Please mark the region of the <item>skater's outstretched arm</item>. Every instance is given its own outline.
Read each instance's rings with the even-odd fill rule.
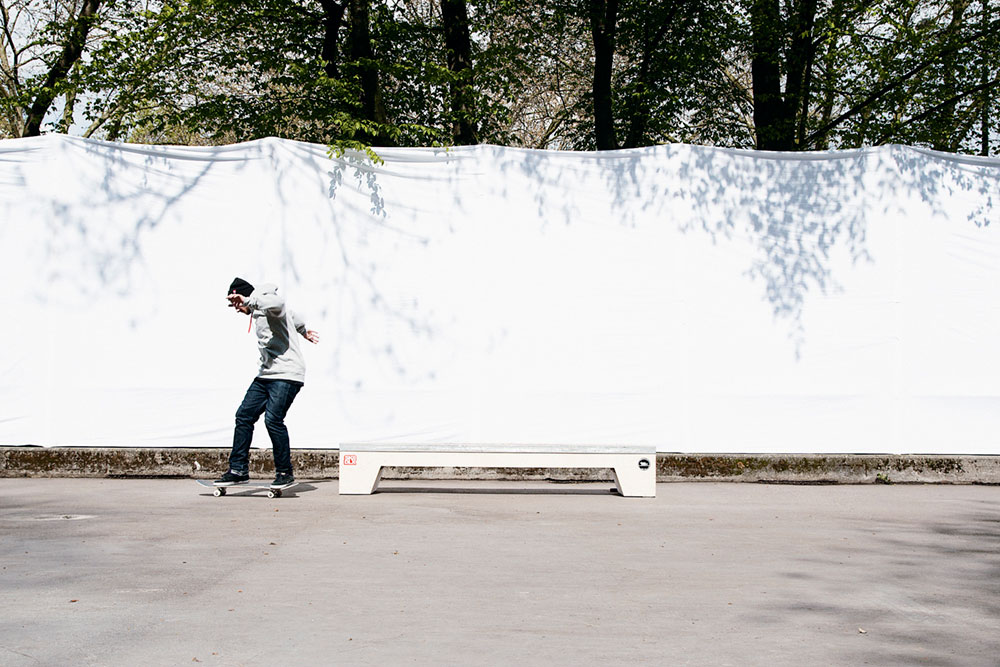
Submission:
[[[264,289],[256,290],[245,302],[251,309],[265,311],[271,316],[282,317],[285,307],[285,302],[282,296],[277,293],[275,289],[267,290],[265,285]]]
[[[227,296],[230,306],[242,312],[248,313],[254,310],[265,310],[275,315],[280,315],[284,309],[284,299],[274,292],[265,292],[259,296],[255,293],[248,298],[234,292]],[[313,330],[308,329],[302,320],[294,311],[290,311],[292,323],[295,329],[311,343],[316,344],[320,341],[319,333]]]
[[[308,329],[301,317],[294,311],[290,311],[291,320],[295,329],[306,339],[315,344],[319,342],[319,336],[318,332]]]

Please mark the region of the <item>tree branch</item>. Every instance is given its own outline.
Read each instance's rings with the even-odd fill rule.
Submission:
[[[925,119],[933,115],[937,112],[960,101],[964,98],[968,96],[1000,85],[1000,78],[996,78],[991,81],[981,84],[957,94],[924,111],[917,115],[902,122],[898,122],[893,124],[890,129],[882,133],[874,145],[881,145],[890,138],[895,133],[901,129]]]
[[[85,0],[79,15],[75,21],[62,53],[45,77],[43,84],[30,108],[25,124],[22,136],[39,136],[43,119],[56,94],[55,86],[64,80],[73,66],[81,57],[88,33],[97,15],[102,0]]]
[[[810,145],[827,134],[846,120],[853,117],[931,66],[939,63],[941,58],[952,53],[976,41],[981,37],[991,34],[991,30],[996,29],[995,25],[970,36],[970,38],[960,43],[954,43],[942,49],[910,69],[899,77],[883,85],[868,95],[860,102],[808,135],[803,143],[803,146]]]

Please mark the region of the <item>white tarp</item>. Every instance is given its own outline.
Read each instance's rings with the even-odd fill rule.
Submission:
[[[593,444],[653,444],[662,452],[860,452],[1000,454],[1000,161],[896,146],[832,153],[776,154],[676,145],[606,153],[560,153],[485,146],[450,149],[381,149],[378,167],[354,156],[330,160],[325,147],[271,139],[212,149],[118,145],[53,135],[0,142],[0,288],[5,316],[0,332],[0,444],[124,446],[230,446],[234,410],[255,373],[256,343],[244,317],[227,308],[223,293],[234,276],[277,283],[290,303],[323,338],[320,346],[304,345],[308,365],[306,386],[287,417],[294,447],[326,448],[348,441]],[[261,422],[254,445],[270,446]]]

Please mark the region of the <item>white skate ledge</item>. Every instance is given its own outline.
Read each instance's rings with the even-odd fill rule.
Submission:
[[[384,466],[425,467],[592,468],[610,468],[613,472],[616,485],[620,494],[627,497],[655,497],[656,465],[655,447],[615,446],[516,445],[344,443],[340,445],[339,474],[339,494],[372,494],[377,488]]]

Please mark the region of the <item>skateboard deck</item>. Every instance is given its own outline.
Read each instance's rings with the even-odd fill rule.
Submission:
[[[273,487],[269,482],[257,481],[253,481],[245,483],[225,486],[219,486],[210,480],[195,480],[200,486],[214,488],[213,495],[217,497],[225,496],[229,490],[240,491],[245,491],[252,493],[261,490],[266,490],[268,498],[280,498],[283,491],[297,486],[300,482],[294,482],[290,484],[279,487]]]

